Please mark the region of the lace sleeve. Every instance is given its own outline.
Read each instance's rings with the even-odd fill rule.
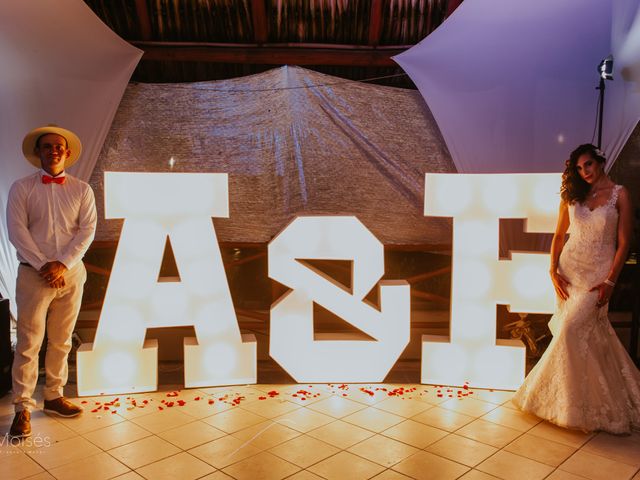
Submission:
[[[612,193],[609,200],[609,206],[614,207],[616,206],[620,190],[622,189],[622,185],[615,185]]]

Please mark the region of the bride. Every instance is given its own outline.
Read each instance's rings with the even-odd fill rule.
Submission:
[[[621,344],[608,320],[608,302],[629,251],[632,227],[631,204],[629,194],[625,188],[612,182],[604,171],[605,159],[602,153],[591,144],[583,144],[571,153],[562,180],[559,216],[551,248],[551,278],[557,294],[557,309],[549,324],[553,338],[545,353],[513,397],[513,402],[521,409],[560,426],[588,431],[600,430],[618,434],[640,428],[640,373]],[[569,240],[564,242],[570,224],[571,228]]]

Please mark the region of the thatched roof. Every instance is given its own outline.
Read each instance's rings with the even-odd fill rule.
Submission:
[[[280,65],[299,65],[318,71],[346,78],[357,79],[394,75],[377,83],[414,89],[412,82],[390,58],[417,43],[437,27],[463,0],[85,0],[86,4],[118,35],[146,52],[133,77],[133,81],[152,82],[184,82],[223,79],[258,73]]]

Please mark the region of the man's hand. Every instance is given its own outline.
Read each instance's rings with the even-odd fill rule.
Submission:
[[[55,282],[60,279],[62,279],[64,287],[64,283],[63,274],[67,272],[67,267],[62,263],[58,261],[53,261],[45,264],[39,271],[40,276],[51,286],[53,286],[53,282]]]
[[[49,286],[53,288],[61,288],[65,286],[67,284],[66,283],[63,276],[62,276],[57,279],[51,282],[49,282]]]

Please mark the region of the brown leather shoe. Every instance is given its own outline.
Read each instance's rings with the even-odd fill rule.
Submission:
[[[67,400],[65,397],[59,397],[53,400],[44,400],[44,412],[57,415],[63,417],[74,417],[79,415],[82,413],[83,409]]]
[[[9,433],[11,437],[16,438],[22,438],[27,437],[31,435],[30,412],[27,410],[23,410],[16,413],[11,426]]]

